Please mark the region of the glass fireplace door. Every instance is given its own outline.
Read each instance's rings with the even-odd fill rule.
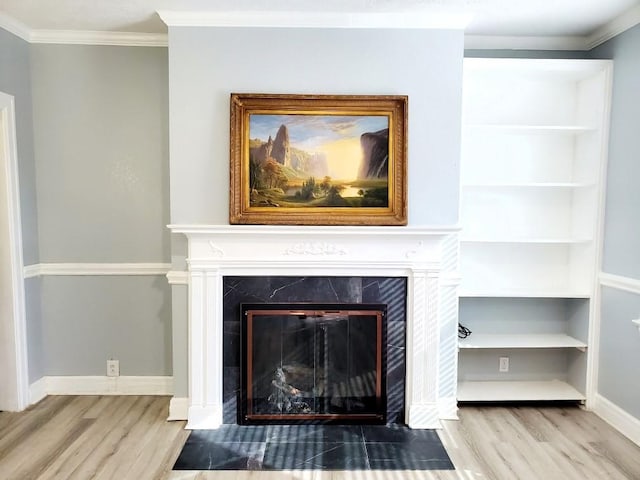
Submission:
[[[384,305],[339,305],[301,306],[272,304],[262,305],[243,305],[243,363],[242,372],[243,399],[242,417],[243,423],[337,420],[367,421],[371,423],[383,422],[385,410],[383,395],[383,358],[382,354]]]

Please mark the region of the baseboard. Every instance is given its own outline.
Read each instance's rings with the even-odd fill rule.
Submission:
[[[29,406],[37,403],[46,397],[47,393],[47,377],[42,377],[33,383],[29,387]]]
[[[438,399],[438,404],[439,420],[458,420],[457,411],[458,413],[457,399],[454,397],[446,397]]]
[[[169,412],[168,421],[186,421],[188,418],[189,398],[185,397],[173,397],[170,401],[169,408]]]
[[[32,401],[37,398],[43,398],[48,395],[173,395],[173,377],[169,376],[121,376],[117,377],[97,376],[45,376],[30,386],[30,397]]]
[[[596,397],[594,412],[604,420],[636,444],[640,446],[640,419],[634,417],[630,414],[601,395],[597,394]]]
[[[439,404],[432,402],[427,403],[416,403],[409,405],[406,411],[406,422],[409,427],[413,429],[437,429],[442,428],[439,416]]]

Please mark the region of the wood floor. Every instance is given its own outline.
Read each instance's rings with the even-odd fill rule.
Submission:
[[[640,448],[618,433],[593,414],[574,407],[540,407],[464,406],[459,411],[460,421],[447,421],[439,434],[456,467],[456,471],[350,472],[295,471],[289,472],[232,471],[224,472],[171,472],[172,467],[188,435],[183,422],[166,422],[169,398],[142,396],[51,396],[22,413],[0,413],[0,480],[25,480],[29,479],[204,480],[471,480],[487,479],[504,480],[529,479],[562,480],[610,480],[621,479],[640,480]]]

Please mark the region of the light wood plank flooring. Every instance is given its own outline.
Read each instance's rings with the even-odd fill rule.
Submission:
[[[165,397],[135,396],[51,396],[22,413],[0,413],[0,480],[50,479],[183,480],[473,480],[481,479],[512,480],[520,479],[571,480],[640,480],[640,448],[618,433],[593,414],[574,407],[536,406],[505,407],[501,406],[465,406],[460,409],[460,421],[447,421],[439,434],[456,467],[456,471],[352,472],[293,471],[289,472],[232,471],[226,472],[171,472],[172,467],[188,435],[183,422],[166,422],[169,398]]]

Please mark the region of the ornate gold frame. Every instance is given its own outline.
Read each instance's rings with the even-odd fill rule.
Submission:
[[[230,180],[230,224],[330,225],[407,225],[407,116],[408,96],[316,95],[264,94],[244,94],[232,93],[231,97]],[[287,115],[334,116],[375,117],[384,116],[388,118],[388,175],[386,179],[387,197],[387,206],[281,206],[277,204],[251,205],[250,166],[250,115]]]

